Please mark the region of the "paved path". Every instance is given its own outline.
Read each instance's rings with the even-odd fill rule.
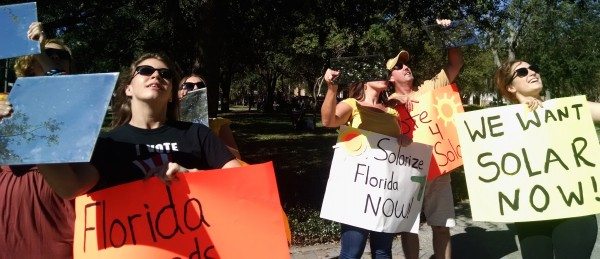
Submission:
[[[512,229],[512,224],[485,222],[475,222],[470,219],[469,205],[465,203],[461,203],[456,206],[456,227],[451,228],[452,242],[452,258],[503,258],[514,259],[521,258],[517,239],[515,234]],[[291,254],[293,259],[311,259],[336,258],[339,254],[339,242],[317,245],[302,247],[292,247]],[[431,229],[428,225],[423,225],[420,230],[420,239],[421,245],[420,258],[428,259],[433,255],[433,251],[431,242],[432,236]],[[397,237],[393,245],[393,254],[394,258],[404,258],[400,238]],[[600,230],[593,254],[591,258],[600,258]],[[370,258],[370,253],[368,243],[363,258]],[[600,217],[597,216],[598,224],[600,227]]]

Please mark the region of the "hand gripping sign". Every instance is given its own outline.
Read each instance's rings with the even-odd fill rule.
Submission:
[[[406,147],[399,146],[395,138],[372,132],[353,128],[341,125],[337,145],[336,143],[328,181],[320,216],[326,219],[378,232],[394,233],[411,231],[416,232],[417,219],[421,209],[425,184],[425,177],[428,171],[431,154],[431,146],[418,143],[414,143]]]

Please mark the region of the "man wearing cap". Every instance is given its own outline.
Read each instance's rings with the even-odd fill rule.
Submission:
[[[390,70],[390,77],[389,82],[393,85],[395,93],[389,96],[389,99],[394,99],[400,102],[395,108],[400,113],[409,113],[413,107],[413,103],[418,103],[418,96],[422,93],[451,84],[456,78],[460,72],[463,65],[463,56],[460,48],[448,48],[448,63],[437,75],[419,85],[417,90],[413,90],[413,84],[414,78],[411,70],[406,64],[410,57],[409,53],[402,49],[397,56],[388,60],[386,64],[387,69]],[[451,254],[450,233],[449,228],[455,226],[455,216],[452,192],[450,178],[450,174],[444,174],[429,182],[426,185],[425,195],[422,209],[428,224],[432,227],[433,237],[433,247],[436,258],[450,258]],[[419,257],[419,239],[418,234],[405,232],[401,233],[403,250],[406,258],[410,259]],[[450,26],[450,20],[437,20],[438,24],[445,27]],[[403,134],[409,131],[409,137],[412,129],[404,129],[407,125],[400,123],[403,128],[402,130]]]

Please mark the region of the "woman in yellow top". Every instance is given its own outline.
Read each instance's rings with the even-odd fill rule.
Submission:
[[[348,125],[353,127],[378,133],[401,139],[400,130],[397,120],[398,114],[396,110],[385,105],[385,99],[383,96],[387,87],[387,81],[372,81],[364,83],[355,83],[350,86],[350,97],[338,103],[336,98],[338,87],[333,80],[339,75],[339,71],[328,69],[324,76],[328,89],[321,110],[322,124],[327,127],[338,127],[341,125]],[[363,252],[365,247],[367,238],[369,238],[372,256],[375,258],[391,258],[391,250],[393,241],[395,234],[371,231],[341,223],[341,246],[340,259],[349,258],[361,258]]]

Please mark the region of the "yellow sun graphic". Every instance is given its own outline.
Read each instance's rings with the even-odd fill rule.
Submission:
[[[444,126],[448,127],[448,123],[452,123],[454,113],[458,113],[457,107],[460,105],[455,101],[454,96],[447,97],[449,96],[445,92],[442,98],[440,98],[436,97],[436,103],[433,105],[436,109],[438,114],[437,118],[443,121],[444,121]]]
[[[339,133],[338,138],[338,142],[340,146],[344,148],[349,155],[356,156],[361,155],[366,149],[368,145],[368,140],[366,136],[362,134],[360,130],[353,128],[349,128]]]

